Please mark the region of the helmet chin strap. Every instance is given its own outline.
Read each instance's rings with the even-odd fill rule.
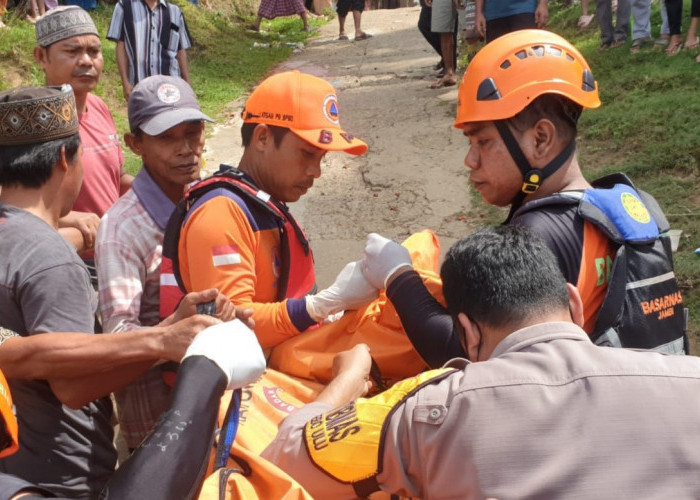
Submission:
[[[533,168],[521,149],[519,144],[512,133],[505,120],[498,120],[493,122],[514,161],[521,172],[523,179],[521,189],[516,195],[511,202],[511,207],[507,218],[503,224],[507,224],[520,206],[527,195],[535,193],[539,189],[543,182],[561,167],[572,155],[575,149],[575,138],[553,159],[545,166],[541,169],[537,169]]]

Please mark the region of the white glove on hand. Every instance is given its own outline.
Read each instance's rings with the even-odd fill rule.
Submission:
[[[409,251],[405,247],[394,241],[375,233],[370,233],[367,237],[364,253],[365,257],[363,261],[363,272],[368,281],[374,286],[379,289],[386,289],[386,284],[389,278],[400,268],[407,266],[412,267],[412,261]]]
[[[197,334],[185,353],[183,360],[191,356],[201,355],[209,359],[219,366],[229,379],[227,389],[237,389],[257,380],[266,369],[266,361],[254,332],[239,320],[235,320],[217,324],[209,327]]]
[[[360,261],[356,261],[347,264],[339,274],[332,285],[316,294],[306,296],[306,308],[309,315],[316,321],[321,321],[332,315],[342,311],[360,308],[378,297],[378,290],[370,284],[364,276],[361,268]]]

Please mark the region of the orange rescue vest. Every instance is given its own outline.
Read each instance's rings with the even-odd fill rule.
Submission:
[[[281,301],[286,298],[300,298],[316,290],[313,256],[306,235],[289,211],[286,205],[273,199],[269,194],[259,189],[244,177],[244,173],[233,167],[221,164],[219,171],[210,177],[199,182],[188,190],[173,212],[167,226],[164,237],[160,281],[160,316],[162,320],[172,314],[187,291],[181,277],[178,260],[178,249],[181,229],[188,212],[202,196],[214,189],[224,188],[241,197],[252,205],[259,207],[271,214],[278,222],[281,251],[281,266],[277,300]]]

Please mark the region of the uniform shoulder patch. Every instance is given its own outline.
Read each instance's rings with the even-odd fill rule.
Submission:
[[[385,425],[394,410],[408,397],[424,386],[438,381],[455,372],[455,368],[443,368],[425,372],[415,377],[398,382],[388,390],[369,399],[361,398],[342,407],[317,416],[307,422],[304,431],[305,444],[311,460],[322,470],[338,481],[346,483],[355,483],[371,477],[381,472],[381,453]]]

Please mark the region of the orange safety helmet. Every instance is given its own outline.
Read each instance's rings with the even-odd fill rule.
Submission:
[[[454,126],[461,129],[468,122],[504,120],[513,117],[539,96],[548,93],[558,94],[568,98],[585,108],[596,108],[600,106],[597,84],[587,62],[573,45],[557,34],[543,30],[528,29],[516,31],[497,38],[480,50],[469,64],[459,89],[457,114]]]
[[[0,370],[0,415],[4,422],[4,433],[2,427],[2,423],[0,423],[0,459],[15,453],[19,447],[18,440],[18,424],[13,409],[13,405],[9,387],[3,374]]]

